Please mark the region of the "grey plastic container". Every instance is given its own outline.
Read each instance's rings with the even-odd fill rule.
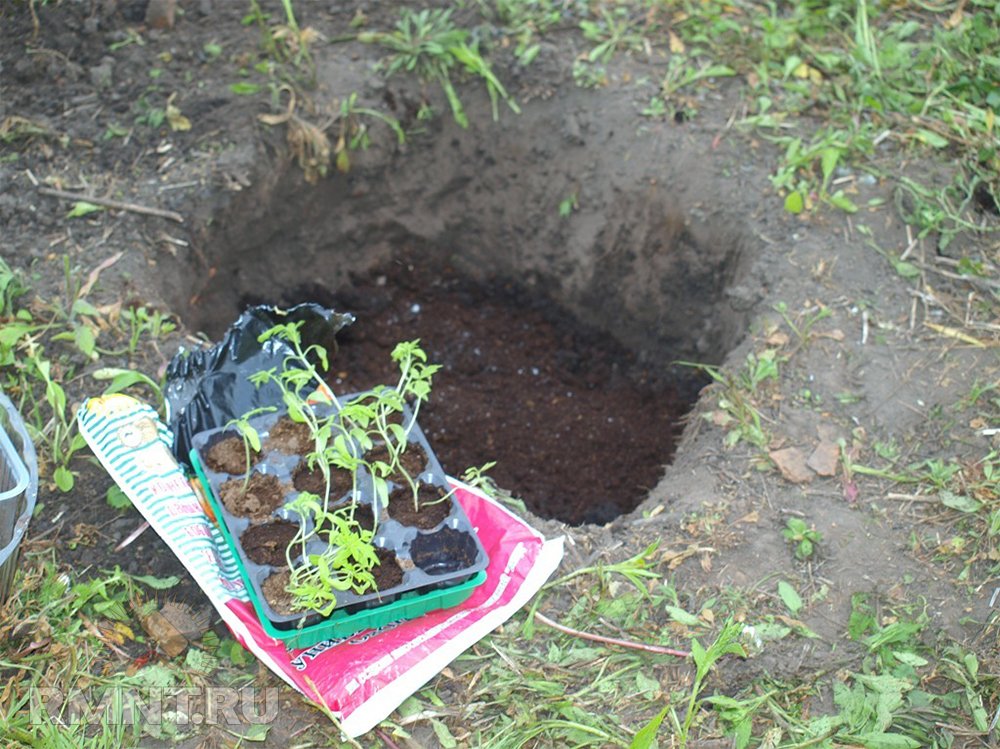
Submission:
[[[390,517],[382,516],[374,541],[376,546],[394,553],[403,570],[403,582],[395,588],[358,595],[350,591],[338,592],[338,609],[359,610],[392,602],[405,592],[459,584],[487,567],[489,559],[464,511],[455,499],[451,498],[449,515],[434,528],[425,530],[402,525]],[[410,550],[413,542],[450,529],[465,534],[473,548],[475,561],[470,565],[444,569],[423,569],[413,563]],[[200,457],[219,438],[238,434],[232,427],[221,427],[196,434],[193,439],[193,454],[198,455],[198,464],[216,499],[221,516],[233,540],[240,539],[251,523],[250,519],[232,514],[222,503],[219,488],[229,480],[242,480],[242,476],[213,471]],[[247,557],[240,543],[234,543],[233,548],[265,616],[279,628],[320,621],[320,616],[300,613],[282,614],[272,609],[263,592],[263,582],[279,568],[256,563]],[[283,504],[268,518],[298,522],[298,517],[285,506],[299,494],[291,485],[292,474],[302,459],[277,452],[266,452],[252,471],[275,475],[286,489]],[[404,424],[409,425],[409,440],[423,449],[429,461],[418,478],[424,484],[450,490],[450,484],[433,451],[408,407],[404,407]],[[278,412],[252,418],[250,422],[264,442],[266,451],[271,429],[286,414]],[[358,504],[371,506],[373,499],[365,481],[360,481]],[[313,539],[307,548],[311,552],[318,552],[324,544]],[[337,499],[349,500],[349,493]]]
[[[38,475],[37,461],[33,443],[17,410],[9,399],[0,392],[0,605],[7,599],[18,564],[19,550],[33,513],[37,497]]]

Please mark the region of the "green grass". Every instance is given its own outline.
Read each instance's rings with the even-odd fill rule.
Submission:
[[[100,366],[116,357],[121,364],[141,361],[140,343],[154,346],[177,327],[168,315],[142,306],[122,309],[119,304],[100,307],[90,300],[101,273],[116,257],[86,273],[73,267],[67,255],[63,260],[64,275],[62,292],[48,301],[35,294],[23,273],[13,270],[0,258],[0,386],[19,408],[39,453],[41,478],[64,492],[72,491],[75,481],[73,462],[86,445],[77,430],[71,397],[75,384],[85,376],[108,382],[104,392],[114,392],[141,385],[146,396],[152,393],[155,406],[162,403],[161,384],[141,372],[124,367]]]
[[[454,84],[452,77],[459,69],[483,81],[491,101],[494,121],[498,118],[498,103],[502,98],[514,112],[519,111],[517,106],[480,52],[476,43],[470,40],[470,30],[457,26],[452,19],[452,9],[426,9],[419,11],[403,8],[395,29],[389,32],[364,32],[358,35],[359,41],[377,44],[386,48],[391,54],[380,64],[387,76],[406,71],[415,74],[424,80],[438,83],[444,92],[455,120],[461,127],[468,127],[469,121]]]
[[[782,153],[772,173],[776,204],[793,213],[811,213],[824,208],[854,212],[866,206],[858,201],[858,179],[868,174],[895,184],[897,209],[922,237],[933,235],[942,249],[961,233],[993,233],[999,227],[994,215],[1000,194],[1000,147],[994,118],[1000,105],[1000,20],[991,2],[916,4],[890,8],[864,0],[783,4],[716,0],[666,2],[568,3],[559,11],[552,2],[504,0],[493,3],[482,0],[475,5],[514,42],[516,58],[527,65],[537,54],[538,44],[552,28],[574,23],[589,50],[575,63],[574,78],[585,87],[610,85],[605,66],[633,54],[662,72],[647,112],[653,117],[675,112],[697,113],[697,87],[719,85],[721,78],[732,78],[748,108],[738,126],[775,142]],[[905,169],[904,163],[926,157],[954,164],[945,182],[933,181]]]

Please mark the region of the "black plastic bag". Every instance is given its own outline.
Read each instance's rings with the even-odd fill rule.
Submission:
[[[281,405],[281,390],[272,382],[259,388],[249,382],[249,376],[260,370],[274,368],[281,369],[285,359],[292,351],[285,341],[273,337],[261,344],[257,338],[278,323],[302,322],[302,338],[304,345],[317,344],[323,346],[332,357],[336,350],[336,333],[355,320],[350,313],[339,313],[314,303],[305,303],[283,310],[270,306],[249,307],[230,327],[220,342],[206,349],[192,351],[182,350],[171,360],[166,371],[165,395],[169,426],[174,435],[173,452],[181,463],[190,467],[188,456],[193,435],[201,431],[221,426],[255,408]]]

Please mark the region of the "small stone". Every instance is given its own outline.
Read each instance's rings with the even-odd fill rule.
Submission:
[[[807,468],[805,455],[798,448],[791,447],[778,450],[769,451],[769,458],[774,462],[785,479],[793,483],[806,483],[812,480],[814,474]]]
[[[837,443],[826,440],[822,440],[810,456],[807,462],[807,466],[817,474],[824,477],[829,477],[835,475],[840,457],[840,450]]]
[[[176,5],[176,0],[150,0],[145,15],[145,22],[148,27],[155,29],[172,29],[174,25]]]
[[[90,82],[96,88],[100,90],[110,88],[113,81],[113,58],[109,57],[104,57],[99,64],[90,68],[89,73]]]
[[[82,25],[83,32],[89,35],[93,35],[99,31],[100,23],[99,18],[96,16],[91,16],[85,19]]]
[[[213,14],[215,9],[213,0],[199,0],[198,10],[202,16],[209,16]]]

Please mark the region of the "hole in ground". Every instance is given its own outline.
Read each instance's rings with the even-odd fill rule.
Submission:
[[[315,286],[267,299],[250,296],[246,302],[288,304],[319,297],[336,309],[350,309],[359,319],[338,336],[339,350],[331,363],[330,384],[337,393],[359,392],[381,383],[392,383],[399,375],[389,355],[398,341],[420,339],[432,362],[441,364],[430,401],[420,410],[419,421],[447,473],[460,476],[466,467],[497,461],[490,474],[499,485],[517,492],[536,514],[573,523],[604,523],[634,508],[658,481],[680,434],[683,416],[690,408],[702,383],[694,369],[665,376],[606,334],[575,319],[545,295],[506,283],[484,284],[464,278],[448,268],[430,268],[403,260],[356,278],[351,286],[331,293]]]
[[[565,117],[558,105],[541,104],[518,119],[519,128],[483,134],[449,128],[407,155],[404,169],[387,161],[308,187],[294,170],[277,166],[220,214],[202,247],[216,273],[195,292],[186,316],[188,325],[217,337],[248,302],[289,303],[314,300],[357,315],[331,365],[334,388],[345,393],[394,379],[389,353],[399,340],[421,338],[432,360],[444,365],[420,421],[446,470],[457,476],[467,467],[497,460],[493,475],[500,485],[523,497],[534,513],[572,523],[604,523],[635,508],[661,480],[682,430],[683,419],[704,383],[692,369],[670,365],[678,359],[718,365],[742,337],[755,296],[743,278],[754,253],[740,220],[697,209],[703,199],[719,200],[723,192],[689,164],[644,156],[610,132],[593,151],[568,143],[549,119]],[[571,217],[560,216],[559,197],[574,191],[589,172],[604,176]],[[620,164],[628,160],[674,175],[670,193],[638,168],[621,171]],[[552,165],[585,163],[571,175]]]

